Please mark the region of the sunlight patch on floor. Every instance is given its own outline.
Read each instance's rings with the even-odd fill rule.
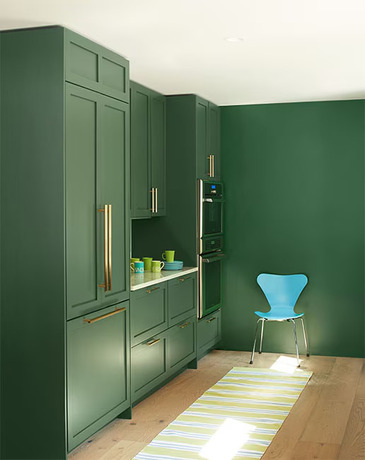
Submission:
[[[296,371],[301,371],[301,369],[297,367],[297,359],[292,357],[280,356],[270,368],[270,369],[292,374]],[[300,363],[303,360],[299,360]]]
[[[232,419],[227,418],[211,438],[201,450],[199,456],[207,460],[232,460],[237,453],[248,440],[251,433],[255,430],[255,426]]]

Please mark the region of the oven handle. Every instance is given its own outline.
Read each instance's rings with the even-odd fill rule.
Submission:
[[[224,258],[225,258],[225,254],[221,253],[210,257],[202,257],[202,262],[205,263],[211,263],[215,262],[220,261]]]
[[[224,199],[220,198],[203,198],[202,201],[203,203],[207,202],[208,203],[223,203],[224,201]]]

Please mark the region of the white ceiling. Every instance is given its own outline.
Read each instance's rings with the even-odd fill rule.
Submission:
[[[165,94],[196,93],[220,105],[365,98],[365,0],[127,0],[0,0],[0,30],[54,24],[63,25],[129,58],[131,78]],[[226,42],[227,37],[241,37],[244,41]]]

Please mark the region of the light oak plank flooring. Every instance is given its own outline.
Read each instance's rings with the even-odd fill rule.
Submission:
[[[312,356],[302,360],[301,369],[313,371],[313,375],[279,431],[263,456],[262,460],[336,460],[365,460],[365,359]],[[69,460],[130,460],[162,430],[201,395],[221,378],[233,367],[249,367],[250,353],[246,352],[215,350],[199,361],[197,370],[187,370],[151,396],[133,408],[133,420],[115,420],[74,450],[68,457]],[[280,358],[281,354],[263,353],[256,354],[253,367],[269,368]]]

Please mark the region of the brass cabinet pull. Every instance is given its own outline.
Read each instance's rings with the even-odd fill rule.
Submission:
[[[154,287],[156,288],[148,289],[146,292],[149,294],[154,291],[160,289],[159,287]]]
[[[208,156],[209,162],[209,172],[208,176],[211,177],[212,177],[212,155],[210,155]]]
[[[215,177],[215,155],[211,155],[212,159],[212,176],[210,177]]]
[[[190,279],[190,277],[187,277],[183,278],[179,278],[179,281],[182,282],[186,281],[186,280]]]
[[[108,207],[106,204],[103,209],[98,209],[98,212],[104,212],[104,284],[99,284],[98,287],[103,287],[105,292],[109,291],[108,290]]]
[[[155,211],[155,188],[153,187],[150,192],[152,194],[151,201],[152,199],[152,203],[151,212],[154,213]]]
[[[148,344],[145,345],[149,346],[152,346],[158,343],[158,341],[159,343],[161,339],[154,339],[156,340],[152,340],[146,343]]]
[[[216,317],[212,317],[206,321],[208,322],[206,323],[209,323],[216,319]]]
[[[125,308],[119,308],[114,311],[103,315],[92,319],[89,319],[85,318],[84,321],[85,322],[89,324],[91,324],[109,317],[124,311],[127,309]]]
[[[109,289],[111,292],[112,288],[112,206],[110,203],[108,206],[108,238],[109,248],[108,252],[109,272]]]
[[[185,323],[180,325],[179,327],[183,329],[183,328],[187,327],[190,323],[191,322],[187,322]]]
[[[158,213],[158,189],[156,186],[155,191],[155,213]]]

